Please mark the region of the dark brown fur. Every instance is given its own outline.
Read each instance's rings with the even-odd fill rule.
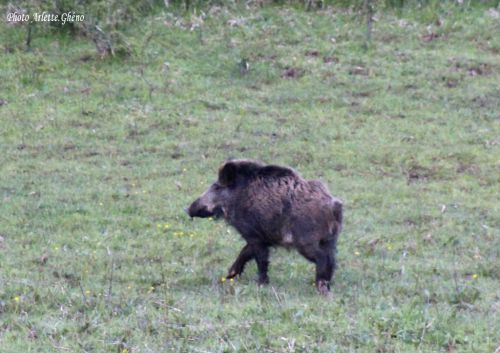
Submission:
[[[269,246],[294,247],[306,258],[316,264],[316,286],[321,293],[327,293],[335,267],[336,242],[342,226],[342,201],[331,196],[326,186],[320,181],[303,179],[298,173],[289,168],[271,165],[265,165],[251,160],[231,160],[224,163],[219,170],[218,180],[199,198],[193,202],[187,211],[191,217],[222,217],[240,233],[247,243],[230,269],[227,278],[232,278],[242,273],[247,262],[253,259],[257,262],[259,277],[258,281],[262,284],[268,283]]]

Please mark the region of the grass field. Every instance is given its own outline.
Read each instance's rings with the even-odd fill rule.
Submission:
[[[438,13],[423,10],[376,14],[372,44],[364,50],[365,27],[358,13],[329,8],[313,12],[283,7],[215,8],[201,17],[160,13],[131,26],[125,33],[135,51],[130,58],[100,59],[92,43],[83,38],[35,33],[30,53],[23,49],[25,28],[0,24],[0,352],[447,352],[498,352],[500,343],[499,241],[500,229],[500,21],[488,9],[451,7]],[[237,233],[221,222],[188,218],[183,211],[215,178],[218,165],[227,157],[243,157],[292,166],[307,178],[322,178],[345,203],[345,225],[338,244],[338,267],[330,301],[318,295],[313,285],[314,266],[294,252],[278,249],[271,254],[270,287],[259,288],[255,282],[255,263],[236,282],[220,282],[243,244]],[[244,58],[251,66],[245,74],[238,65]]]

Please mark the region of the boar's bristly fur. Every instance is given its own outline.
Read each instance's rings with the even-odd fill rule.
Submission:
[[[218,180],[201,196],[191,204],[187,212],[192,217],[222,217],[240,233],[247,243],[229,270],[227,278],[232,278],[242,273],[247,262],[254,259],[257,264],[260,284],[268,283],[269,246],[282,246],[294,248],[307,259],[316,264],[316,285],[320,293],[327,294],[330,288],[330,282],[336,266],[335,257],[337,240],[342,226],[342,202],[330,194],[326,186],[318,180],[305,180],[297,172],[290,168],[272,165],[266,165],[250,160],[232,160],[224,162],[219,171]]]

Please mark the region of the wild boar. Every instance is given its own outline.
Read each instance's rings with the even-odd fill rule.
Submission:
[[[268,284],[269,247],[282,246],[295,249],[307,259],[316,264],[316,287],[320,293],[327,294],[330,289],[330,284],[336,265],[335,257],[337,240],[342,227],[343,206],[340,200],[332,196],[324,184],[317,180],[304,180],[294,169],[273,165],[267,165],[251,160],[230,160],[223,163],[219,170],[217,181],[211,185],[207,191],[192,203],[186,211],[190,217],[208,217],[223,218],[240,233],[247,243],[229,270],[227,277],[229,279],[241,274],[247,262],[254,259],[258,268],[258,284]]]

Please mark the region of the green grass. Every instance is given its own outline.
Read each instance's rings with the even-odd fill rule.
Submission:
[[[462,12],[455,8],[439,14],[440,25],[416,12],[406,11],[400,17],[378,13],[371,48],[363,50],[364,27],[356,13],[327,9],[316,12],[276,7],[257,9],[218,9],[205,18],[200,30],[188,30],[194,19],[161,13],[130,27],[126,35],[136,51],[129,59],[99,59],[92,44],[83,39],[37,34],[30,53],[21,48],[25,29],[1,24],[0,113],[0,352],[6,352],[432,352],[494,352],[500,342],[499,305],[500,152],[500,100],[499,23],[480,8]],[[257,288],[254,263],[237,282],[219,282],[243,244],[236,232],[220,222],[188,219],[182,210],[214,180],[219,163],[232,155],[292,166],[308,178],[320,177],[328,183],[333,194],[345,200],[345,226],[339,242],[338,267],[331,301],[319,296],[313,287],[314,267],[297,253],[278,249],[272,253],[271,286]],[[237,65],[244,57],[250,64],[249,73],[242,75]]]

